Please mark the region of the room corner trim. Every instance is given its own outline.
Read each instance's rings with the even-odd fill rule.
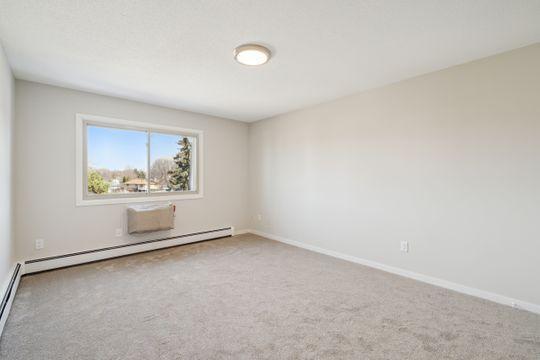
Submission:
[[[259,236],[308,250],[331,256],[337,258],[377,269],[394,274],[458,292],[516,308],[540,314],[540,304],[535,304],[486,291],[441,279],[403,269],[364,259],[334,251],[292,240],[277,235],[266,233],[258,230],[250,229],[249,232]]]
[[[165,238],[120,245],[74,253],[29,260],[25,261],[24,274],[28,274],[87,263],[138,253],[182,245],[201,241],[233,236],[233,227],[223,228],[192,233]]]
[[[6,322],[9,315],[14,298],[17,291],[21,276],[23,272],[23,264],[18,263],[14,266],[10,280],[7,286],[4,290],[2,294],[2,300],[0,304],[0,336],[1,336]]]

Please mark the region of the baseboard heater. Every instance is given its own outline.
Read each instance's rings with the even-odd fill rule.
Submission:
[[[21,273],[21,264],[17,263],[14,269],[12,276],[8,285],[2,298],[2,302],[0,304],[0,336],[4,326],[7,319],[12,302],[17,288]]]
[[[150,240],[129,244],[125,244],[103,248],[90,250],[55,256],[47,257],[25,261],[25,274],[33,273],[71,266],[112,258],[143,252],[177,246],[202,241],[232,236],[233,232],[233,227],[227,227],[218,229],[192,233],[171,237]]]

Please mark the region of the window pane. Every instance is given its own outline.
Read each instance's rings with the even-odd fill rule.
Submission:
[[[196,138],[182,135],[161,133],[152,133],[150,143],[150,154],[151,158],[150,175],[150,192],[195,191],[196,184],[194,167],[195,163]]]
[[[106,195],[134,193],[147,191],[146,169],[147,165],[147,133],[143,131],[127,130],[87,125],[87,170],[88,194],[95,194]]]

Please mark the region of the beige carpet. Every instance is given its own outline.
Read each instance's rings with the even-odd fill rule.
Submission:
[[[464,295],[251,235],[233,237],[158,251],[23,277],[0,346],[0,359],[339,359],[540,359],[540,316]]]

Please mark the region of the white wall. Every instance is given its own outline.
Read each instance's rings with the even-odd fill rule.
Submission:
[[[177,235],[229,226],[245,228],[247,224],[247,142],[248,126],[244,123],[72,90],[17,80],[15,86],[16,123],[15,128],[15,177],[16,185],[15,225],[17,256],[23,259],[29,259],[139,241],[143,239]],[[75,113],[82,113],[204,130],[204,199],[174,201],[177,206],[176,229],[169,232],[136,237],[126,236],[119,238],[115,237],[115,229],[122,226],[126,205],[112,205],[81,207],[75,207]],[[35,238],[45,238],[45,249],[34,250]]]
[[[12,222],[12,147],[13,121],[13,102],[14,80],[3,49],[0,43],[0,176],[1,180],[0,187],[0,298],[3,294],[3,291],[9,280],[14,263],[14,252]]]
[[[423,76],[321,105],[254,123],[250,127],[250,218],[252,228],[307,244],[419,273],[540,305],[540,44]],[[401,240],[409,240],[410,253],[401,253],[398,247]],[[262,214],[262,221],[256,220],[255,214]]]

